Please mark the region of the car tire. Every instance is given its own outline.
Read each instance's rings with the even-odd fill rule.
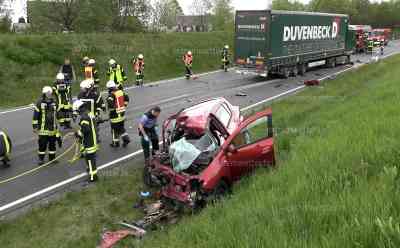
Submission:
[[[283,78],[287,79],[288,78],[290,77],[291,71],[289,68],[290,67],[284,67],[282,70],[281,75],[282,73]]]
[[[212,190],[210,202],[212,203],[216,203],[220,201],[224,197],[230,193],[230,186],[223,180],[221,180],[217,185],[213,191]]]

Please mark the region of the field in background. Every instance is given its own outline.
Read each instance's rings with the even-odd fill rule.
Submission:
[[[255,176],[243,180],[234,187],[233,194],[215,206],[210,206],[198,215],[185,218],[178,224],[163,231],[153,232],[142,241],[127,239],[118,247],[291,247],[400,247],[400,220],[399,177],[400,118],[398,105],[400,98],[398,80],[400,72],[392,69],[400,66],[400,55],[377,63],[366,66],[328,81],[321,86],[310,88],[299,94],[272,104],[274,115],[275,134],[279,168],[273,171],[260,169]],[[141,215],[132,206],[142,185],[141,170],[133,167],[143,162],[134,160],[126,163],[130,168],[118,168],[102,173],[102,180],[95,186],[79,192],[68,193],[63,199],[11,221],[0,222],[0,242],[3,247],[30,247],[34,244],[38,247],[92,247],[99,241],[102,228],[120,228],[112,224],[124,219],[131,220]]]
[[[2,94],[0,101],[0,108],[28,104],[34,102],[40,94],[42,86],[52,84],[56,74],[65,57],[71,57],[77,74],[82,80],[80,64],[81,58],[85,55],[96,59],[102,85],[105,86],[107,65],[109,58],[113,58],[123,65],[128,75],[130,84],[134,82],[134,75],[130,62],[133,56],[143,52],[145,56],[146,67],[145,72],[145,81],[151,81],[179,76],[183,76],[184,72],[181,57],[185,51],[192,50],[194,54],[194,73],[218,69],[220,65],[220,50],[226,43],[232,45],[233,41],[233,34],[226,32],[215,32],[211,33],[168,33],[152,34],[121,34],[117,33],[101,34],[26,35],[0,35],[0,90]],[[78,84],[73,87],[77,90]]]

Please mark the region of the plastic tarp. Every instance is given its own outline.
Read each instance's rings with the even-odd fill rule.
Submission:
[[[192,144],[187,141],[186,138],[183,138],[171,144],[171,145],[169,149],[169,153],[173,167],[173,168],[176,172],[180,172],[185,170],[189,168],[191,165],[202,152]]]

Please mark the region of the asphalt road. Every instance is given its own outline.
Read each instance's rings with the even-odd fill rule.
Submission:
[[[153,106],[158,105],[162,108],[161,120],[183,108],[192,105],[201,100],[214,97],[225,97],[232,103],[241,107],[245,107],[298,87],[306,80],[317,79],[345,69],[351,66],[339,66],[333,69],[321,69],[308,72],[305,76],[287,79],[272,79],[265,81],[261,81],[252,75],[242,75],[232,71],[227,73],[217,72],[202,75],[196,80],[176,79],[157,83],[141,88],[132,88],[127,91],[132,100],[128,109],[126,127],[133,142],[126,148],[115,149],[110,147],[111,137],[111,132],[108,122],[102,125],[100,133],[102,141],[101,149],[98,153],[98,165],[104,165],[141,149],[137,132],[137,120],[142,114]],[[0,216],[33,202],[53,192],[38,196],[31,199],[9,207],[13,202],[81,174],[87,169],[83,160],[71,165],[66,161],[71,158],[71,155],[59,163],[45,168],[34,173],[4,184],[0,184]],[[31,122],[32,109],[23,108],[19,110],[10,110],[0,113],[0,127],[10,135],[13,141],[13,153],[12,166],[8,168],[0,167],[0,182],[31,169],[37,167],[37,138],[32,132]],[[386,55],[400,52],[400,41],[391,43],[385,50]],[[351,60],[356,63],[367,63],[371,60],[371,55],[354,55]],[[63,149],[58,151],[58,155],[72,143],[72,139],[67,139]],[[235,96],[239,92],[244,92],[248,96]]]

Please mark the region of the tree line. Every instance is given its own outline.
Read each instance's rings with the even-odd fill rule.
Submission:
[[[312,0],[307,4],[303,4],[302,2],[295,0],[272,0],[272,9],[299,11],[311,11],[318,12],[337,13],[348,14],[350,17],[350,22],[353,24],[371,25],[376,28],[391,27],[400,27],[400,0],[379,1],[381,2],[366,0]]]
[[[172,29],[177,25],[176,21],[177,17],[185,13],[177,0],[93,0],[36,0],[27,2],[28,21],[31,25],[29,31],[32,32],[75,32],[79,33],[94,32],[133,32],[156,31],[162,31],[166,29]],[[231,0],[192,0],[192,3],[189,14],[198,15],[210,15],[214,30],[224,30],[233,25],[234,10],[231,6]],[[10,25],[9,18],[3,18],[0,22],[0,32],[5,31]],[[2,3],[5,0],[0,0],[0,14]]]

